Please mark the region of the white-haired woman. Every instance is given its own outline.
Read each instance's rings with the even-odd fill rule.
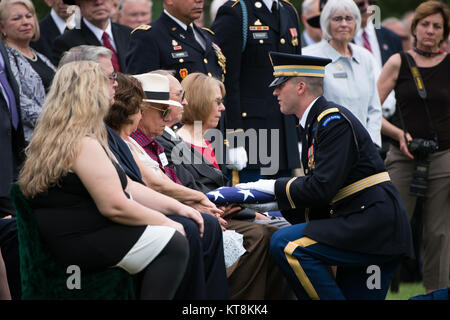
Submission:
[[[18,182],[23,193],[30,203],[40,232],[53,253],[60,262],[67,265],[76,264],[83,270],[94,270],[111,267],[120,267],[132,274],[140,274],[141,299],[168,299],[173,298],[184,274],[188,259],[188,246],[182,225],[168,218],[166,214],[178,215],[194,219],[201,226],[203,222],[199,212],[130,180],[126,175],[108,148],[107,133],[103,120],[108,110],[113,92],[107,84],[113,80],[103,72],[99,64],[89,61],[70,62],[61,67],[56,74],[31,141],[26,151],[27,157]]]
[[[47,58],[30,47],[30,42],[38,40],[40,35],[39,25],[33,3],[29,0],[2,0],[0,3],[0,33],[3,40],[6,45],[11,66],[12,71],[20,87],[20,97],[21,115],[23,123],[25,139],[28,143],[31,138],[35,123],[41,112],[46,93],[50,86],[55,72],[55,68]]]
[[[353,0],[329,0],[324,7],[320,17],[320,21],[323,37],[322,42],[303,48],[303,54],[333,59],[326,67],[324,82],[324,97],[328,100],[344,106],[353,112],[368,131],[373,141],[377,146],[381,148],[381,127],[382,115],[381,106],[376,84],[377,76],[376,63],[371,53],[366,49],[356,45],[351,42],[360,27],[361,21],[361,14]]]

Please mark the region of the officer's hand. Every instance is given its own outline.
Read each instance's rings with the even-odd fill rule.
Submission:
[[[228,149],[228,155],[227,168],[231,170],[236,169],[236,170],[240,171],[247,166],[248,160],[247,153],[244,147],[238,147],[236,148],[232,148]]]
[[[236,187],[242,189],[252,189],[266,193],[272,195],[274,195],[275,179],[260,179],[259,181],[253,182],[237,184]]]

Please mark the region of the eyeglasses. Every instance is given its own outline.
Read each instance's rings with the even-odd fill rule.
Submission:
[[[179,98],[180,98],[180,101],[183,102],[185,98],[185,92],[183,89],[183,91],[176,93],[172,93],[175,95]]]
[[[332,20],[332,21],[337,23],[341,23],[344,20],[349,23],[353,22],[355,20],[353,16],[344,16],[346,17],[341,16],[337,16],[330,19]]]
[[[112,82],[116,81],[118,76],[116,71],[112,72],[108,77],[108,79]]]
[[[162,112],[162,118],[164,118],[168,116],[171,112],[171,109],[169,108],[165,109],[161,109],[153,106],[151,105],[146,105],[151,108],[159,111]]]

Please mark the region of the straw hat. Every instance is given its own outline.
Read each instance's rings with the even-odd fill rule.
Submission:
[[[162,104],[170,105],[180,107],[184,107],[178,102],[170,99],[170,84],[169,79],[165,76],[157,74],[145,73],[146,74],[132,75],[141,82],[143,89],[147,98],[142,101],[148,102]]]

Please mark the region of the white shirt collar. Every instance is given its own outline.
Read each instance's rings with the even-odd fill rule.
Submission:
[[[111,27],[111,22],[109,19],[106,29],[104,30],[101,29],[91,23],[84,18],[83,19],[84,22],[88,27],[94,34],[101,44],[102,42],[103,44],[102,36],[105,31],[108,34],[110,42],[114,43],[113,42],[114,40]]]
[[[62,34],[63,34],[66,27],[67,26],[66,21],[59,16],[54,9],[51,9],[50,14],[50,15],[55,23],[61,35]]]
[[[305,129],[305,127],[308,115],[310,111],[310,110],[314,104],[320,97],[321,96],[319,96],[312,101],[303,114],[301,120],[300,118],[299,124],[303,127],[301,128]]]
[[[187,25],[182,22],[178,19],[173,16],[165,9],[164,8],[164,13],[167,15],[178,24],[186,31],[187,29]],[[193,23],[192,23],[190,25],[193,29]]]
[[[278,2],[278,0],[263,0],[263,2],[266,6],[271,13],[271,10],[273,2]]]

